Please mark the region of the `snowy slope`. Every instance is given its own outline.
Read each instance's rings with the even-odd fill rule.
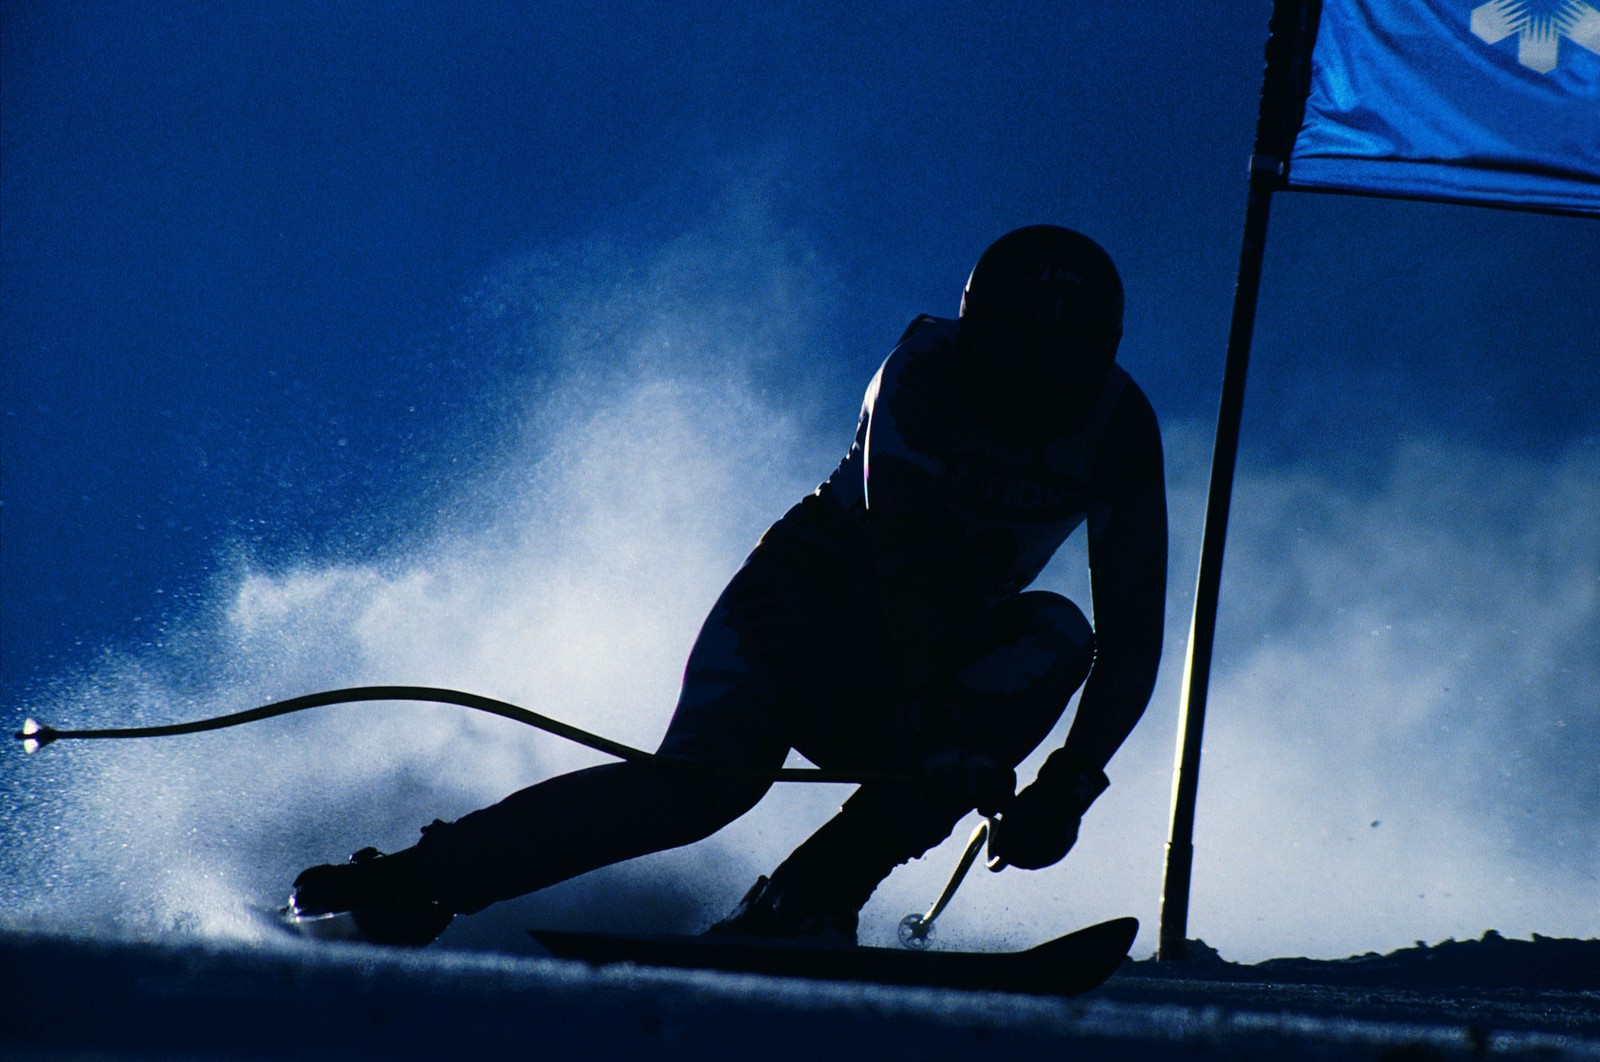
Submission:
[[[0,934],[0,958],[10,1003],[0,1042],[8,1060],[105,1053],[121,1057],[194,1058],[432,1057],[873,1059],[1006,1058],[1142,1059],[1149,1058],[1477,1058],[1600,1059],[1600,993],[1506,988],[1444,991],[1390,987],[1338,988],[1149,976],[1139,963],[1090,996],[1067,1000],[791,981],[750,976],[587,966],[547,959],[440,951],[404,952],[360,946],[286,942],[240,946],[185,940],[76,939],[29,931]]]

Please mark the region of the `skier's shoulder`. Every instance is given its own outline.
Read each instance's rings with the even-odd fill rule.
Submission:
[[[896,345],[896,350],[905,347],[912,350],[918,350],[955,343],[960,323],[956,319],[942,318],[927,314],[921,314],[912,320],[902,334]]]
[[[906,389],[920,390],[938,386],[944,376],[953,369],[959,327],[957,321],[924,314],[917,317],[909,324],[880,368],[877,384],[879,388],[897,392]]]

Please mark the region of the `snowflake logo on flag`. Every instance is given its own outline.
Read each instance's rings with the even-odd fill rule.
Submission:
[[[1600,11],[1583,0],[1562,0],[1543,11],[1531,10],[1530,0],[1491,0],[1474,8],[1471,13],[1470,25],[1473,33],[1488,44],[1497,44],[1513,34],[1517,35],[1517,56],[1522,65],[1542,74],[1549,74],[1558,64],[1560,39],[1564,37],[1596,54],[1600,54]]]

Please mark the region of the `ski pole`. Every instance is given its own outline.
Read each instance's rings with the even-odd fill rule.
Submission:
[[[80,729],[58,729],[29,718],[13,736],[23,744],[24,753],[32,754],[60,740],[135,739],[185,735],[228,728],[331,705],[377,701],[411,701],[454,705],[505,718],[563,738],[625,761],[657,764],[666,767],[742,780],[845,784],[862,784],[870,782],[908,783],[915,779],[899,774],[859,771],[850,772],[808,768],[758,769],[709,764],[666,758],[613,740],[501,700],[467,692],[443,688],[410,686],[369,686],[319,692],[232,713],[182,723],[139,727]]]
[[[989,837],[992,827],[991,819],[985,816],[975,828],[970,836],[966,847],[945,887],[925,914],[909,914],[899,925],[899,939],[906,948],[921,950],[928,948],[934,922],[950,902]],[[992,860],[988,864],[990,869],[997,872],[1005,865]]]

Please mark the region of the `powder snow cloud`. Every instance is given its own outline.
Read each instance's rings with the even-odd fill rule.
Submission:
[[[754,194],[733,193],[714,223],[646,252],[603,241],[509,260],[467,298],[471,341],[526,348],[527,377],[507,382],[471,462],[433,512],[371,563],[237,556],[205,605],[157,644],[111,651],[83,677],[67,677],[38,715],[69,726],[188,718],[325,688],[377,682],[455,686],[513,701],[626,742],[651,748],[668,721],[683,660],[706,609],[766,525],[828,473],[849,442],[854,406],[823,418],[807,322],[829,314],[828,285],[804,236],[775,225]],[[1594,935],[1600,774],[1591,751],[1600,744],[1600,549],[1591,500],[1600,493],[1600,448],[1591,439],[1540,459],[1424,437],[1376,445],[1383,476],[1344,477],[1337,460],[1272,467],[1244,462],[1234,503],[1199,817],[1192,931],[1240,960],[1292,952],[1337,955],[1495,929],[1512,934]],[[450,818],[597,756],[509,724],[446,707],[364,705],[181,741],[62,747],[8,770],[1,786],[5,908],[23,922],[254,935],[250,906],[278,901],[296,870],[370,843],[397,848],[433,817]],[[1098,917],[1137,913],[1153,942],[1178,693],[1209,446],[1206,426],[1167,423],[1173,531],[1167,662],[1145,723],[1110,767],[1114,785],[1087,821],[1078,851],[1050,872],[975,876],[940,924],[947,945],[1036,941]],[[755,812],[707,843],[599,873],[463,921],[445,939],[459,946],[510,947],[535,922],[689,930],[717,915],[830,813],[847,789],[780,786]],[[893,876],[868,906],[866,938],[884,944],[903,914],[926,907],[952,866],[964,834]],[[1081,543],[1046,571],[1045,583],[1087,602]]]

